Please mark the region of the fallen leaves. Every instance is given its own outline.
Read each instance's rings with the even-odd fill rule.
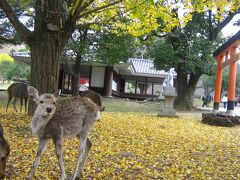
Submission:
[[[104,112],[101,121],[98,121],[90,134],[90,137],[93,143],[93,147],[86,164],[84,168],[83,177],[85,179],[186,179],[240,179],[240,131],[239,127],[228,128],[209,126],[201,123],[199,117],[169,118],[160,118],[155,116],[133,113],[110,113]],[[29,126],[32,119],[26,115],[20,115],[11,111],[6,114],[3,108],[0,112],[0,122],[3,126],[5,130],[5,134],[11,146],[11,151],[7,167],[8,179],[22,179],[26,178],[30,170],[36,154],[37,146],[37,139],[31,132]],[[60,173],[52,142],[51,142],[43,155],[36,174],[37,179],[57,179]],[[74,169],[79,143],[78,139],[66,139],[64,142],[64,152],[63,152],[67,175],[70,176]]]

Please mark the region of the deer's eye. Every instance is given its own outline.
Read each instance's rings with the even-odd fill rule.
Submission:
[[[56,103],[57,102],[53,102],[54,106]]]
[[[40,101],[41,105],[43,102],[44,101]]]

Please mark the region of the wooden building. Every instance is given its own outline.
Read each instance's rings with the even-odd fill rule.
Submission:
[[[142,59],[130,58],[127,63],[120,63],[113,66],[108,66],[103,64],[95,63],[90,64],[85,62],[81,64],[80,69],[80,91],[84,90],[89,89],[93,90],[104,96],[114,96],[132,99],[136,99],[143,100],[149,98],[155,98],[159,96],[162,90],[162,85],[165,78],[166,80],[168,73],[162,70],[156,70],[154,67],[153,61],[148,59]],[[66,63],[61,63],[60,67],[59,80],[59,89],[61,89],[63,93],[70,94],[72,90],[72,85],[74,72],[73,70],[75,65]],[[30,64],[30,53],[13,53],[13,58]]]

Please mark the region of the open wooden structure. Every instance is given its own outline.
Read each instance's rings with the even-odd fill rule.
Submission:
[[[216,80],[215,89],[214,102],[213,113],[214,113],[218,112],[219,108],[219,104],[221,99],[222,76],[223,72],[223,68],[229,65],[230,71],[229,70],[228,90],[227,114],[232,115],[234,115],[234,106],[235,96],[236,80],[237,66],[237,62],[240,58],[239,48],[240,46],[240,31],[237,31],[239,32],[232,37],[224,44],[218,49],[213,54],[217,61],[217,67]]]

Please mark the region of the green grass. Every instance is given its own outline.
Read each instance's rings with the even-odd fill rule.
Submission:
[[[105,111],[108,112],[132,112],[151,113],[159,113],[160,109],[160,106],[161,102],[146,102],[129,100],[125,99],[109,98],[102,98],[103,102],[103,106],[105,107]]]
[[[149,113],[157,114],[160,112],[160,108],[163,103],[163,101],[159,102],[147,102],[131,100],[126,99],[114,98],[108,98],[102,97],[102,103],[105,108],[105,111],[108,112],[130,112]],[[7,103],[7,92],[5,91],[0,91],[0,108],[5,108]],[[197,98],[195,98],[193,103],[195,107],[201,107],[202,105],[202,100]],[[19,100],[17,103],[17,108],[19,108]],[[12,107],[11,103],[10,106],[11,107]],[[211,105],[209,106],[212,106],[212,102]]]
[[[160,109],[160,102],[145,102],[129,100],[125,99],[107,98],[102,98],[102,103],[105,108],[105,111],[108,112],[133,112],[152,113],[159,113]],[[0,108],[5,108],[7,103],[7,92],[5,91],[0,91]],[[19,100],[17,103],[17,108],[19,108]],[[11,107],[12,107],[11,103],[10,106]]]

